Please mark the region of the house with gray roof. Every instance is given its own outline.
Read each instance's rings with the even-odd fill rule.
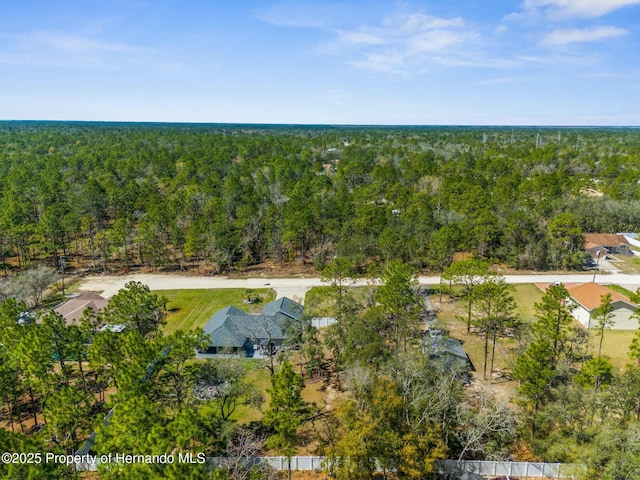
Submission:
[[[263,308],[262,313],[269,315],[283,315],[291,319],[299,319],[302,317],[303,309],[302,305],[286,297],[283,297],[267,304]]]
[[[207,349],[197,352],[197,357],[204,358],[222,354],[241,356],[249,358],[259,358],[272,353],[283,344],[287,337],[285,330],[285,325],[288,321],[301,319],[303,311],[303,306],[285,297],[283,297],[265,305],[260,314],[249,314],[233,306],[229,306],[217,312],[212,316],[204,327],[204,331],[210,341]]]

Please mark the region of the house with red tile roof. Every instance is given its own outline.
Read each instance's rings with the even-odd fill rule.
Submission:
[[[593,282],[589,282],[581,285],[572,286],[567,288],[573,304],[572,315],[586,328],[592,328],[596,326],[597,320],[593,312],[601,303],[601,298],[610,293],[612,301],[614,324],[611,328],[619,330],[636,330],[638,327],[638,319],[631,317],[637,311],[637,305],[625,296],[611,289]]]

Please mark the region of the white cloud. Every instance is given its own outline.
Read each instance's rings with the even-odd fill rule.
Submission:
[[[117,52],[128,52],[139,51],[138,48],[123,44],[106,42],[78,35],[65,34],[59,33],[40,32],[30,35],[31,40],[42,45],[56,50],[70,52],[94,52],[98,51]]]
[[[364,45],[379,45],[387,43],[386,39],[372,33],[362,31],[357,32],[339,32],[341,42]]]
[[[622,36],[628,34],[627,30],[621,28],[610,26],[601,26],[582,29],[562,29],[551,31],[544,36],[541,43],[545,45],[555,46],[573,43],[580,43],[597,41],[602,39]]]
[[[549,18],[557,20],[567,18],[596,18],[607,14],[618,9],[628,6],[640,4],[640,0],[524,0],[523,5],[524,10],[530,13],[541,13]]]
[[[406,56],[398,52],[391,51],[379,52],[381,53],[371,52],[365,53],[360,57],[349,62],[352,66],[363,69],[382,72],[395,73],[402,72],[407,62]]]
[[[378,25],[367,25],[348,31],[342,30],[338,32],[338,38],[321,49],[325,53],[331,53],[346,57],[349,64],[358,68],[379,71],[400,73],[422,67],[428,63],[444,64],[443,60],[458,56],[467,51],[470,46],[479,40],[479,35],[465,28],[465,21],[461,18],[441,18],[421,13],[414,13],[408,15],[396,16],[385,19]]]
[[[291,2],[286,0],[266,7],[258,8],[255,12],[255,17],[260,21],[274,25],[284,27],[305,28],[328,29],[343,22],[350,17],[353,13],[352,9],[346,4],[336,3],[328,1],[324,2]]]
[[[456,27],[464,27],[465,25],[463,18],[458,17],[451,19],[444,19],[435,17],[421,13],[415,13],[406,17],[403,22],[402,29],[408,32],[441,29]]]
[[[96,36],[83,33],[64,33],[52,31],[34,31],[25,33],[2,35],[6,40],[4,48],[4,52],[0,52],[0,63],[19,65],[37,68],[47,66],[59,68],[79,68],[84,69],[107,70],[126,68],[130,69],[149,68],[164,74],[172,75],[179,74],[183,69],[183,64],[167,57],[159,50],[103,39]]]

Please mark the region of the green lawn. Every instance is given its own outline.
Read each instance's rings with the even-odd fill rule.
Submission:
[[[231,417],[231,419],[235,420],[244,425],[257,421],[263,420],[263,411],[268,407],[270,397],[267,391],[271,386],[271,377],[270,372],[265,366],[264,361],[247,360],[248,367],[245,381],[257,387],[262,392],[264,399],[264,403],[261,409],[240,405]]]
[[[518,313],[522,322],[529,323],[535,321],[535,303],[539,303],[542,299],[543,293],[536,285],[532,284],[513,285],[512,295],[515,301],[516,301]]]
[[[260,297],[260,301],[252,304],[244,304],[246,289],[195,289],[193,290],[171,290],[153,291],[160,296],[164,294],[169,300],[167,306],[168,312],[163,330],[165,334],[170,334],[180,329],[187,330],[199,327],[204,327],[208,319],[217,311],[227,306],[232,305],[250,313],[259,311],[267,303],[275,299],[275,292],[271,289],[257,289],[252,291]]]
[[[331,290],[331,287],[325,286],[320,287],[313,287],[306,293],[304,302],[306,314],[315,317],[320,317],[333,316],[335,308],[334,294]]]
[[[627,297],[628,298],[632,298],[632,296],[636,293],[619,285],[607,285],[607,287]]]
[[[245,381],[254,385],[262,392],[264,399],[264,403],[261,409],[244,406],[239,406],[231,418],[237,421],[241,424],[248,424],[252,422],[263,420],[263,411],[268,407],[270,400],[270,396],[267,390],[271,388],[271,377],[269,369],[265,365],[265,361],[247,360],[247,372]],[[322,383],[312,383],[305,386],[302,395],[305,401],[322,406],[325,392],[321,391]],[[297,373],[299,373],[295,356],[289,359],[294,365]]]

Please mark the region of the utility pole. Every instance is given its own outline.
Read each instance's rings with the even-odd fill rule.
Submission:
[[[63,256],[60,261],[60,265],[62,273],[62,293],[64,297],[65,295],[65,276],[64,278],[65,273],[66,261]]]
[[[593,276],[592,281],[593,282],[595,283],[596,276],[599,264],[600,254],[601,256],[601,249],[597,250],[596,255],[597,259],[596,260],[596,265],[595,267]]]

